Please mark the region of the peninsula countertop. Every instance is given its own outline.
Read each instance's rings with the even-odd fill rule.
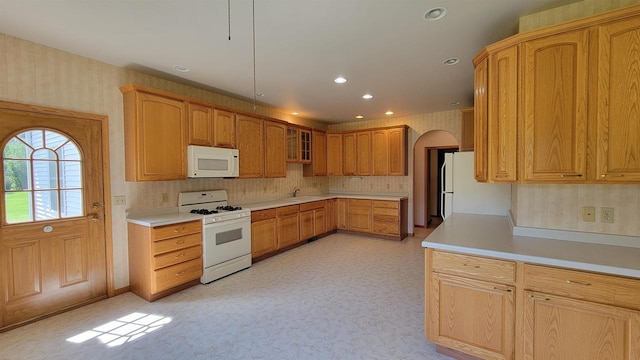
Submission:
[[[497,258],[589,271],[640,278],[640,248],[592,243],[567,240],[560,240],[513,235],[508,217],[501,216],[463,214],[455,213],[449,217],[422,242],[422,247]]]

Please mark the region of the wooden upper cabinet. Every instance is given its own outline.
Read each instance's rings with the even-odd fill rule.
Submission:
[[[327,176],[339,176],[343,174],[342,166],[343,164],[342,159],[343,161],[343,141],[341,133],[327,133]]]
[[[565,182],[583,181],[587,178],[586,167],[587,137],[587,113],[589,42],[588,30],[579,30],[525,42],[522,46],[521,60],[523,69],[522,74],[522,105],[521,128],[523,132],[523,149],[520,160],[523,167],[523,181],[544,182],[542,181]]]
[[[384,129],[377,129],[372,131],[371,132],[371,175],[378,176],[386,176],[389,172],[389,146],[388,131]]]
[[[312,161],[312,138],[311,131],[303,129],[301,129],[299,134],[300,138],[300,161],[304,164],[310,164]]]
[[[361,132],[356,132],[356,175],[371,175],[372,171],[371,166],[371,131],[365,131]]]
[[[286,125],[282,123],[270,121],[264,121],[265,143],[268,146],[265,146],[265,177],[269,178],[286,177]]]
[[[598,49],[597,87],[591,87],[593,93],[597,93],[596,150],[597,164],[596,181],[611,182],[640,182],[640,36],[640,20],[637,16],[632,18],[615,22],[597,27]]]
[[[214,146],[213,136],[214,130],[213,114],[214,112],[213,108],[199,104],[187,103],[188,138],[188,144],[191,145],[210,146]]]
[[[461,143],[459,147],[459,151],[473,151],[474,147],[474,109],[472,106],[471,108],[461,109],[462,116],[462,120],[461,129],[462,130],[461,137]]]
[[[476,181],[485,182],[488,180],[488,96],[488,58],[484,58],[481,62],[476,65],[474,73],[474,176]]]
[[[327,136],[325,132],[318,131],[314,130],[312,133],[312,139],[311,143],[312,153],[312,160],[313,176],[327,176]]]
[[[236,121],[236,128],[237,136],[236,140],[239,153],[239,178],[261,178],[264,174],[264,135],[263,120],[238,114]]]
[[[407,151],[407,126],[396,128],[387,129],[388,137],[388,175],[393,176],[404,176],[408,175]]]
[[[214,117],[213,146],[217,147],[234,148],[236,147],[236,125],[235,114],[231,112],[218,109],[214,109]]]
[[[300,129],[294,127],[288,126],[286,132],[286,162],[300,162],[300,140],[299,135]]]
[[[186,115],[186,107],[184,102],[159,95],[139,91],[133,86],[122,87],[124,102],[125,142],[125,181],[178,180],[186,179],[186,132],[187,128]]]
[[[518,46],[515,45],[489,55],[489,67],[488,90],[489,94],[488,141],[488,161],[489,177],[491,181],[500,182],[515,182],[517,178],[516,168],[517,152],[517,144],[518,88]]]
[[[344,133],[343,136],[343,175],[356,175],[356,133]]]

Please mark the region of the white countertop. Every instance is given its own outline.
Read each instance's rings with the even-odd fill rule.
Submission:
[[[295,197],[291,197],[259,202],[238,204],[232,205],[240,205],[245,209],[253,211],[298,204],[315,201],[337,198],[368,199],[375,200],[385,200],[398,201],[409,197],[406,195],[386,195],[359,193],[360,194],[344,193],[334,193],[330,194],[310,195],[302,195]],[[149,227],[166,225],[202,219],[202,215],[178,212],[178,207],[168,208],[130,211],[127,217],[127,222]]]
[[[329,193],[331,194],[308,195],[300,195],[296,197],[290,197],[272,200],[241,204],[243,208],[255,211],[278,207],[299,204],[303,203],[337,198],[360,199],[380,200],[397,201],[408,198],[408,195],[391,195],[369,194],[364,194],[360,193],[356,194],[350,193]]]
[[[152,227],[172,224],[193,221],[202,219],[202,215],[196,214],[178,212],[178,207],[173,208],[167,208],[136,211],[131,211],[127,217],[127,222],[149,227]]]
[[[640,248],[598,244],[565,240],[559,240],[513,235],[508,218],[504,216],[478,215],[453,213],[421,243],[423,247],[512,260],[554,266],[640,278]]]

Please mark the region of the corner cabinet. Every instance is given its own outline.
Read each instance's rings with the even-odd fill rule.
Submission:
[[[343,175],[343,146],[343,139],[341,133],[327,133],[327,176],[339,176]]]
[[[327,136],[326,132],[322,131],[313,130],[311,134],[311,164],[304,165],[303,172],[303,176],[327,176]]]
[[[478,181],[532,183],[640,183],[640,110],[640,51],[640,4],[613,11],[516,35],[486,47],[475,59],[475,125],[476,177]]]
[[[122,88],[124,104],[125,160],[125,181],[147,181],[182,180],[187,178],[186,159],[186,135],[187,127],[185,102],[160,94],[152,93],[135,86],[130,85]]]

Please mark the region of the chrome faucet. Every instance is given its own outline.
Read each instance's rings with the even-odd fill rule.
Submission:
[[[293,191],[293,197],[296,197],[298,191],[299,191],[301,190],[297,187],[295,187]]]

